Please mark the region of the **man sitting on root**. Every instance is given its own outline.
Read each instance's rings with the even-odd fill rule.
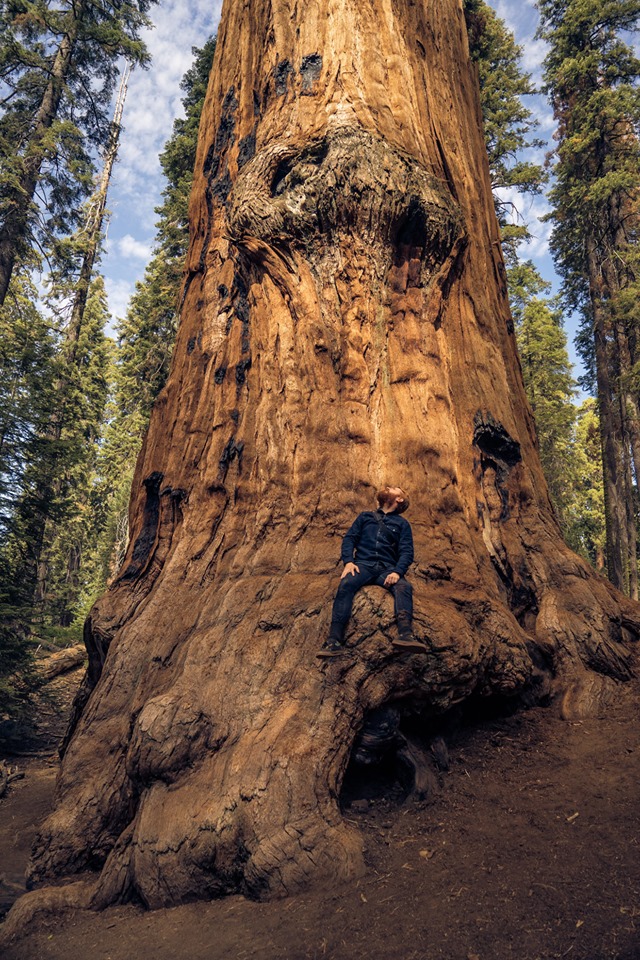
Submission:
[[[397,627],[399,635],[392,643],[395,648],[407,652],[427,652],[426,646],[412,636],[413,607],[412,588],[404,576],[414,558],[412,531],[409,522],[401,515],[409,508],[409,499],[401,488],[387,485],[377,493],[378,510],[361,512],[343,538],[341,556],[344,567],[333,607],[329,636],[317,655],[321,658],[337,657],[345,652],[344,637],[355,595],[360,588],[373,584],[386,588],[393,594]]]

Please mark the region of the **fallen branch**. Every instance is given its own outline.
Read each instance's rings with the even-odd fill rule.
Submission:
[[[44,680],[48,681],[58,676],[76,668],[84,663],[87,656],[84,644],[79,644],[72,647],[61,650],[37,663],[37,671]]]
[[[0,798],[2,798],[6,792],[9,784],[16,780],[24,778],[25,773],[11,768],[6,764],[6,760],[0,763]]]

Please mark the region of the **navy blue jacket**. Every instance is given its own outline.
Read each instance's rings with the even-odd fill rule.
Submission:
[[[364,512],[359,515],[343,538],[341,556],[343,563],[353,562],[367,566],[380,566],[404,576],[414,558],[413,538],[410,523],[397,513],[385,513],[381,510]]]

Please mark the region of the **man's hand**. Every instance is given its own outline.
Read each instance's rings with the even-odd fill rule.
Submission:
[[[400,576],[397,572],[393,572],[388,574],[384,581],[384,586],[389,586],[393,585],[399,581]]]
[[[345,564],[343,571],[341,575],[341,579],[348,575],[356,576],[354,575],[360,572],[359,568],[354,562],[349,562]]]

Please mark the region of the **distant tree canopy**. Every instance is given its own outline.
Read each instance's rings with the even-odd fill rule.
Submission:
[[[597,391],[604,475],[607,574],[616,586],[637,597],[637,485],[640,474],[640,413],[638,333],[640,320],[637,241],[639,224],[640,146],[638,135],[640,120],[640,62],[629,39],[640,22],[639,0],[539,0],[540,34],[550,46],[545,62],[545,88],[551,100],[558,127],[553,171],[555,180],[550,193],[553,226],[552,247],[556,268],[563,281],[564,305],[580,312],[584,320],[579,344],[588,372],[586,384]]]
[[[0,706],[19,689],[9,676],[28,656],[30,631],[69,625],[76,613],[79,562],[85,542],[93,463],[103,425],[110,347],[103,331],[109,318],[103,282],[93,274],[100,247],[108,162],[114,161],[119,125],[112,120],[111,99],[124,57],[131,64],[147,64],[148,56],[139,31],[148,24],[147,12],[154,0],[113,4],[0,2],[0,373],[0,533]],[[95,172],[102,165],[102,181],[96,195]]]
[[[149,58],[139,32],[150,23],[146,13],[155,0],[128,0],[98,4],[85,0],[60,6],[50,2],[0,0],[0,88],[3,108],[0,117],[0,306],[4,303],[15,264],[54,249],[59,238],[67,236],[78,222],[80,201],[91,193],[95,153],[108,142],[110,134],[111,100],[122,56],[131,63],[146,64]]]
[[[159,158],[166,180],[162,204],[155,210],[159,216],[154,251],[142,281],[137,284],[125,318],[118,322],[111,400],[107,413],[107,423],[97,466],[96,499],[100,501],[100,531],[91,560],[90,588],[85,593],[85,602],[99,594],[117,569],[126,543],[128,499],[135,462],[155,399],[166,381],[178,322],[180,290],[189,235],[188,210],[200,119],[216,43],[211,37],[201,49],[193,48],[194,63],[182,79],[184,116],[175,120],[172,134]]]
[[[566,516],[573,498],[574,482],[572,467],[576,414],[574,403],[576,383],[572,376],[565,334],[561,325],[561,315],[557,304],[547,298],[551,284],[544,281],[531,261],[514,265],[509,272],[510,301],[514,318],[525,387],[536,421],[540,446],[540,458],[563,531],[567,532]]]
[[[542,165],[523,158],[528,148],[542,146],[542,141],[533,136],[537,123],[532,113],[525,105],[522,98],[535,93],[530,76],[522,70],[523,52],[504,23],[484,0],[465,0],[464,7],[468,31],[471,57],[477,65],[486,143],[496,210],[501,227],[503,248],[508,264],[516,263],[518,245],[529,237],[527,225],[517,209],[518,195],[541,193],[547,179]]]

